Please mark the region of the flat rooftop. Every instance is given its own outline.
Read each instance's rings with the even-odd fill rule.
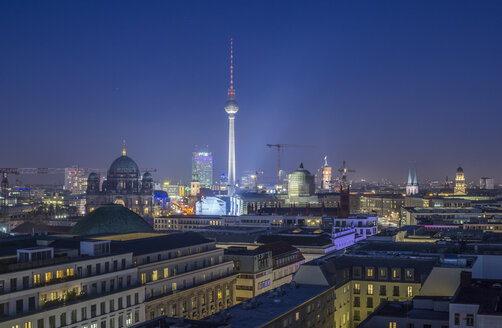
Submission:
[[[298,285],[295,287],[290,284],[279,287],[281,292],[276,293],[277,296],[272,296],[273,293],[269,292],[253,298],[253,302],[248,301],[241,303],[209,317],[204,320],[216,322],[225,322],[233,327],[246,328],[259,327],[299,306],[305,302],[315,297],[330,288],[329,286]]]
[[[371,315],[375,316],[396,317],[406,317],[412,319],[423,319],[445,321],[449,321],[449,312],[435,311],[432,309],[414,308],[412,302],[387,302]]]

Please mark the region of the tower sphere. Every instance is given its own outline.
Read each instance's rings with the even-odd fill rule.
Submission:
[[[235,114],[238,112],[239,108],[237,103],[235,99],[228,99],[224,108],[225,108],[225,111],[229,114]]]

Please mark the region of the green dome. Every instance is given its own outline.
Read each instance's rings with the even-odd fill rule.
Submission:
[[[139,173],[139,169],[137,165],[134,160],[127,156],[123,155],[123,156],[118,157],[111,165],[109,169],[108,175],[127,174],[137,174]]]
[[[140,216],[121,205],[106,205],[100,207],[83,217],[69,232],[73,234],[84,235],[88,235],[108,233],[124,233],[147,232],[153,232],[153,228]]]
[[[99,180],[99,178],[97,174],[93,172],[91,174],[90,172],[88,179],[91,180]]]

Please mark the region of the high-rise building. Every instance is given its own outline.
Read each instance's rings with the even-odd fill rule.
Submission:
[[[416,168],[415,171],[415,172],[413,180],[412,181],[411,173],[411,169],[409,170],[408,181],[406,187],[406,194],[409,196],[413,195],[418,194],[419,190],[418,184]]]
[[[485,177],[481,177],[480,180],[480,189],[494,189],[494,180],[493,178]]]
[[[235,90],[233,84],[233,39],[230,39],[230,87],[228,90],[228,96],[227,101],[224,108],[228,115],[229,119],[229,138],[228,142],[229,147],[228,156],[228,195],[230,196],[235,193],[235,178],[236,174],[235,161],[235,146],[234,123],[235,115],[239,109],[238,105],[235,99]]]
[[[454,194],[457,195],[465,195],[466,193],[466,185],[464,172],[461,166],[457,169],[455,181]]]
[[[87,186],[87,178],[89,173],[87,168],[80,168],[75,166],[70,168],[65,168],[64,183],[64,189],[67,190],[73,194],[81,194],[85,193]]]
[[[322,170],[322,174],[321,189],[326,190],[330,190],[332,186],[332,167],[329,166],[327,162],[327,156],[325,156],[324,159],[324,164]]]
[[[213,184],[213,161],[212,152],[192,152],[192,176],[197,175],[198,179],[202,188],[211,188]]]

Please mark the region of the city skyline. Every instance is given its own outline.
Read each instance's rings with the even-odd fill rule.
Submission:
[[[353,179],[405,181],[409,166],[418,168],[419,179],[453,177],[458,166],[463,166],[468,182],[486,175],[502,182],[499,165],[497,120],[499,116],[502,47],[497,40],[502,28],[497,19],[502,12],[501,3],[446,2],[427,5],[393,2],[378,6],[369,2],[359,5],[322,2],[316,7],[299,3],[288,6],[288,16],[277,16],[283,3],[224,6],[218,11],[203,2],[172,4],[153,2],[149,6],[102,4],[102,13],[84,2],[31,4],[2,3],[0,26],[5,32],[5,48],[0,57],[5,66],[0,81],[0,108],[7,123],[0,134],[5,142],[0,167],[103,167],[116,156],[118,143],[127,138],[129,154],[142,166],[158,168],[155,178],[189,181],[190,177],[190,157],[194,144],[210,144],[214,158],[215,178],[227,170],[227,120],[221,108],[226,98],[222,91],[228,84],[228,38],[236,38],[239,102],[247,111],[240,113],[236,139],[237,179],[247,170],[263,170],[272,177],[276,169],[275,152],[266,147],[267,143],[315,144],[314,149],[286,149],[283,154],[284,169],[291,172],[302,162],[313,173],[322,166],[322,158],[327,155],[333,168],[339,168],[343,159],[357,170]],[[170,142],[169,151],[157,145],[164,138]],[[255,26],[255,17],[261,17],[261,26]],[[107,14],[117,11],[109,20]]]

